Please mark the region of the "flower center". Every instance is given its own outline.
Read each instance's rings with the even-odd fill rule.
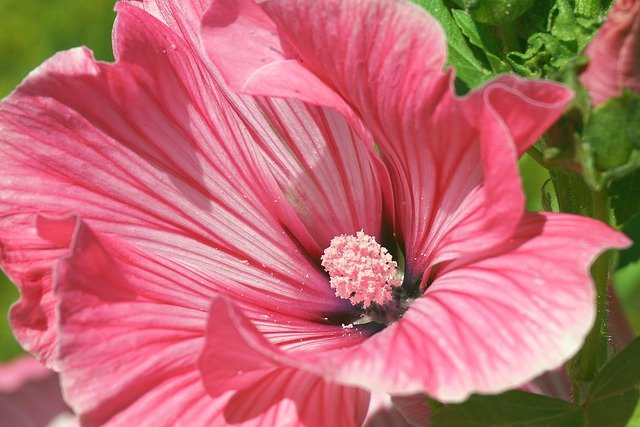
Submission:
[[[392,288],[400,285],[402,280],[397,273],[397,264],[387,250],[376,242],[374,238],[366,234],[361,230],[354,236],[342,235],[334,237],[321,258],[321,264],[330,275],[330,285],[335,291],[336,296],[347,299],[354,305],[362,303],[364,308],[369,307],[373,301],[380,306],[393,299]]]

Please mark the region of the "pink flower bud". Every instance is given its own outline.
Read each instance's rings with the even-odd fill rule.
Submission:
[[[614,5],[602,27],[586,50],[586,54],[590,59],[590,63],[580,79],[591,93],[594,105],[598,105],[609,98],[621,95],[623,87],[640,93],[640,0],[618,0]]]

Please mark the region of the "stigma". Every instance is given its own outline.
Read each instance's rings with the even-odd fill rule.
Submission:
[[[341,235],[333,238],[321,258],[321,264],[330,277],[330,285],[335,291],[336,296],[350,301],[354,306],[362,302],[364,308],[368,308],[372,303],[383,305],[393,299],[393,288],[398,286],[403,282],[397,271],[397,264],[387,250],[376,242],[375,238],[368,235],[362,230],[354,235]]]

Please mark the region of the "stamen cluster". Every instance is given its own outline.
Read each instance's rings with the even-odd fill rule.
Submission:
[[[374,237],[366,235],[362,229],[355,236],[343,235],[334,237],[321,258],[321,264],[330,275],[330,286],[336,291],[335,295],[348,300],[354,305],[362,303],[364,308],[369,307],[372,302],[381,305],[392,299],[392,288],[401,285],[401,280],[397,273],[397,264],[387,250],[375,241]]]

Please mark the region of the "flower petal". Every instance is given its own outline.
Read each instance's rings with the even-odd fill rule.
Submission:
[[[54,425],[73,427],[77,425],[62,397],[58,380],[58,374],[46,368],[39,362],[29,356],[24,356],[0,366],[0,414],[2,414],[1,425],[5,427],[40,427],[48,425]]]
[[[397,408],[389,395],[384,393],[372,392],[367,417],[362,425],[365,427],[409,427],[423,425],[427,425],[428,420],[427,420],[421,424],[413,424],[409,423]],[[424,401],[426,402],[426,397],[424,397]]]
[[[57,350],[56,345],[57,330],[56,325],[55,299],[52,294],[51,268],[55,261],[67,252],[77,221],[71,217],[56,220],[44,217],[38,217],[30,223],[26,223],[23,216],[5,217],[1,222],[4,235],[1,239],[2,264],[13,280],[20,284],[21,298],[11,307],[10,316],[13,333],[25,349],[35,354],[49,366],[53,368]]]
[[[437,141],[413,155],[426,157],[430,151],[437,153],[431,155],[435,160],[432,167],[441,171],[435,178],[436,188],[433,199],[434,212],[427,228],[417,233],[415,246],[425,254],[433,254],[431,264],[476,253],[505,241],[521,218],[523,210],[523,198],[519,176],[514,160],[525,152],[562,113],[573,95],[570,91],[556,83],[524,80],[513,76],[501,76],[462,99],[443,101],[439,111],[434,113],[431,139]],[[414,185],[413,195],[421,193],[417,189],[429,188],[429,183]],[[412,217],[427,220],[419,209],[414,209]],[[450,123],[459,123],[455,130],[450,130]],[[426,265],[426,260],[420,260],[417,265]],[[518,153],[513,153],[512,144],[516,147]]]
[[[75,213],[98,231],[114,234],[150,252],[174,259],[225,285],[216,289],[269,309],[305,317],[319,317],[352,307],[335,297],[319,264],[319,255],[334,235],[362,228],[379,236],[382,204],[377,174],[369,159],[370,153],[359,143],[342,118],[331,112],[293,102],[244,99],[227,93],[193,47],[144,11],[121,2],[114,37],[118,60],[116,64],[97,63],[86,49],[75,49],[57,55],[31,74],[18,90],[0,104],[0,159],[3,165],[0,192],[2,265],[22,289],[22,297],[11,315],[21,343],[46,361],[53,360],[55,314],[52,309],[50,272],[53,262],[67,250],[69,244],[40,236],[34,220],[40,213],[59,218]],[[305,305],[290,303],[304,293]]]
[[[431,409],[429,405],[428,396],[423,393],[405,396],[392,396],[391,400],[396,409],[411,425],[419,427],[429,425],[431,414]]]
[[[68,400],[83,422],[90,425],[106,422],[117,412],[126,412],[127,407],[164,382],[192,367],[201,344],[206,317],[201,305],[210,291],[198,281],[198,277],[168,261],[146,255],[121,242],[114,242],[106,238],[99,239],[86,225],[79,223],[74,240],[73,252],[56,266],[55,293],[59,301],[60,347],[59,353],[62,383]]]
[[[580,77],[581,82],[588,88],[591,94],[593,104],[598,105],[610,98],[621,95],[625,87],[640,94],[640,3],[636,0],[617,0],[611,9],[605,21],[585,51],[590,60],[586,69]]]
[[[515,77],[503,78],[462,100],[456,100],[451,89],[451,75],[442,71],[446,52],[443,34],[438,24],[420,8],[407,2],[366,1],[362,0],[282,1],[261,2],[217,0],[204,17],[202,36],[205,49],[232,88],[246,93],[291,97],[333,108],[342,113],[365,140],[370,131],[391,174],[395,200],[396,233],[404,239],[409,276],[416,280],[434,263],[490,247],[507,239],[521,218],[523,199],[515,163],[516,153],[511,147],[514,138],[520,152],[529,146],[562,111],[571,94],[559,85],[548,83],[525,83]],[[275,80],[273,67],[286,68],[286,79]],[[540,122],[518,116],[528,114],[541,114]]]
[[[59,352],[62,383],[70,403],[85,425],[138,425],[171,425],[177,420],[203,425],[221,423],[234,414],[252,422],[269,424],[268,418],[293,409],[274,397],[274,401],[248,414],[242,398],[229,393],[234,388],[230,384],[213,398],[203,387],[198,374],[198,355],[203,347],[207,321],[206,315],[210,301],[218,299],[206,277],[171,260],[147,253],[113,237],[95,234],[85,223],[79,223],[73,242],[73,251],[56,266],[54,279],[60,321]],[[352,345],[362,341],[360,334],[350,331],[344,332],[340,326],[317,325],[317,334],[308,334],[310,321],[301,326],[296,324],[299,320],[240,303],[240,307],[261,327],[268,344],[279,350],[299,346],[322,351],[341,345]],[[294,383],[287,373],[277,378],[270,373],[271,381],[284,381],[292,394],[297,386],[306,387],[313,383],[313,392],[334,394],[335,386],[324,389],[317,378],[312,381],[296,374]],[[245,353],[233,353],[233,344],[217,347],[233,357],[240,357]],[[158,409],[153,406],[172,395],[171,404]],[[214,326],[221,334],[226,330],[224,324]],[[281,322],[286,326],[277,328],[269,324]],[[335,399],[345,398],[341,393],[335,393]],[[306,411],[314,412],[314,403]],[[211,407],[201,411],[196,408]]]
[[[178,2],[171,0],[119,0],[122,2],[142,9],[149,14],[164,23],[190,44],[195,47],[199,47],[199,27],[201,19],[210,2],[209,0],[182,0]]]
[[[58,265],[55,280],[61,321],[60,348],[62,383],[70,403],[78,413],[84,426],[107,425],[115,426],[144,425],[172,426],[178,421],[198,425],[209,425],[223,422],[223,410],[229,396],[214,400],[204,391],[196,366],[197,355],[203,342],[203,334],[206,323],[206,311],[198,306],[206,303],[207,290],[195,284],[194,276],[167,259],[163,261],[138,251],[122,242],[117,242],[103,236],[99,239],[86,225],[80,223],[75,238],[75,251]]]
[[[573,97],[572,91],[557,83],[549,81],[541,81],[522,79],[512,75],[502,75],[491,81],[490,85],[485,87],[485,97],[475,97],[468,107],[471,111],[482,108],[481,103],[489,103],[496,114],[503,122],[518,150],[518,157],[524,154],[560,116]],[[477,103],[474,107],[473,102]]]
[[[509,243],[475,259],[460,259],[445,268],[421,298],[415,300],[401,319],[383,331],[373,336],[360,345],[340,354],[327,366],[327,375],[341,382],[386,391],[392,394],[424,392],[443,402],[460,402],[473,393],[495,393],[519,386],[545,371],[559,366],[578,350],[594,322],[594,292],[588,266],[600,252],[609,248],[622,248],[630,243],[625,236],[592,219],[562,214],[531,214],[525,216]]]
[[[202,27],[202,35],[204,48],[231,88],[241,93],[292,98],[335,109],[350,119],[355,120],[355,116],[344,100],[311,71],[302,66],[299,62],[288,57],[287,51],[291,47],[277,36],[277,26],[254,0],[215,0],[203,18]],[[280,77],[286,75],[286,80]],[[242,44],[237,44],[242,39]],[[247,47],[242,49],[237,46]]]
[[[561,366],[559,368],[546,372],[538,377],[528,384],[532,388],[531,392],[540,394],[568,401],[572,401],[573,392],[572,387],[571,380],[569,377],[566,366]]]
[[[364,229],[378,237],[380,233],[381,188],[389,192],[386,174],[372,150],[367,150],[355,136],[343,118],[328,109],[289,100],[259,99],[255,105],[250,99],[237,97],[227,92],[227,97],[235,104],[252,106],[261,113],[256,117],[256,112],[249,109],[241,110],[245,120],[254,125],[256,121],[263,126],[266,121],[278,138],[257,139],[266,156],[271,170],[285,199],[289,202],[315,242],[304,246],[308,251],[319,257],[331,238],[337,235]],[[142,2],[134,1],[130,4],[141,6],[149,13],[161,20],[196,46],[200,46],[199,37],[193,32],[200,27],[200,19],[208,6],[207,2],[192,0],[181,3],[179,7],[174,2],[166,0],[146,0]],[[279,73],[273,75],[276,82],[283,82]],[[218,76],[218,69],[209,67],[214,76]],[[273,208],[277,212],[283,211],[282,205],[278,205]],[[219,39],[218,44],[225,45],[224,41]]]
[[[210,313],[207,340],[199,360],[199,366],[205,387],[212,396],[223,395],[228,389],[237,390],[237,394],[231,399],[225,412],[230,423],[245,421],[258,413],[268,413],[274,405],[279,407],[280,417],[299,420],[300,424],[307,426],[358,426],[362,424],[369,401],[368,393],[361,389],[330,384],[318,376],[290,365],[291,360],[266,340],[242,313],[234,308],[233,304],[220,298],[213,302]],[[272,425],[281,425],[282,421],[274,421]]]

